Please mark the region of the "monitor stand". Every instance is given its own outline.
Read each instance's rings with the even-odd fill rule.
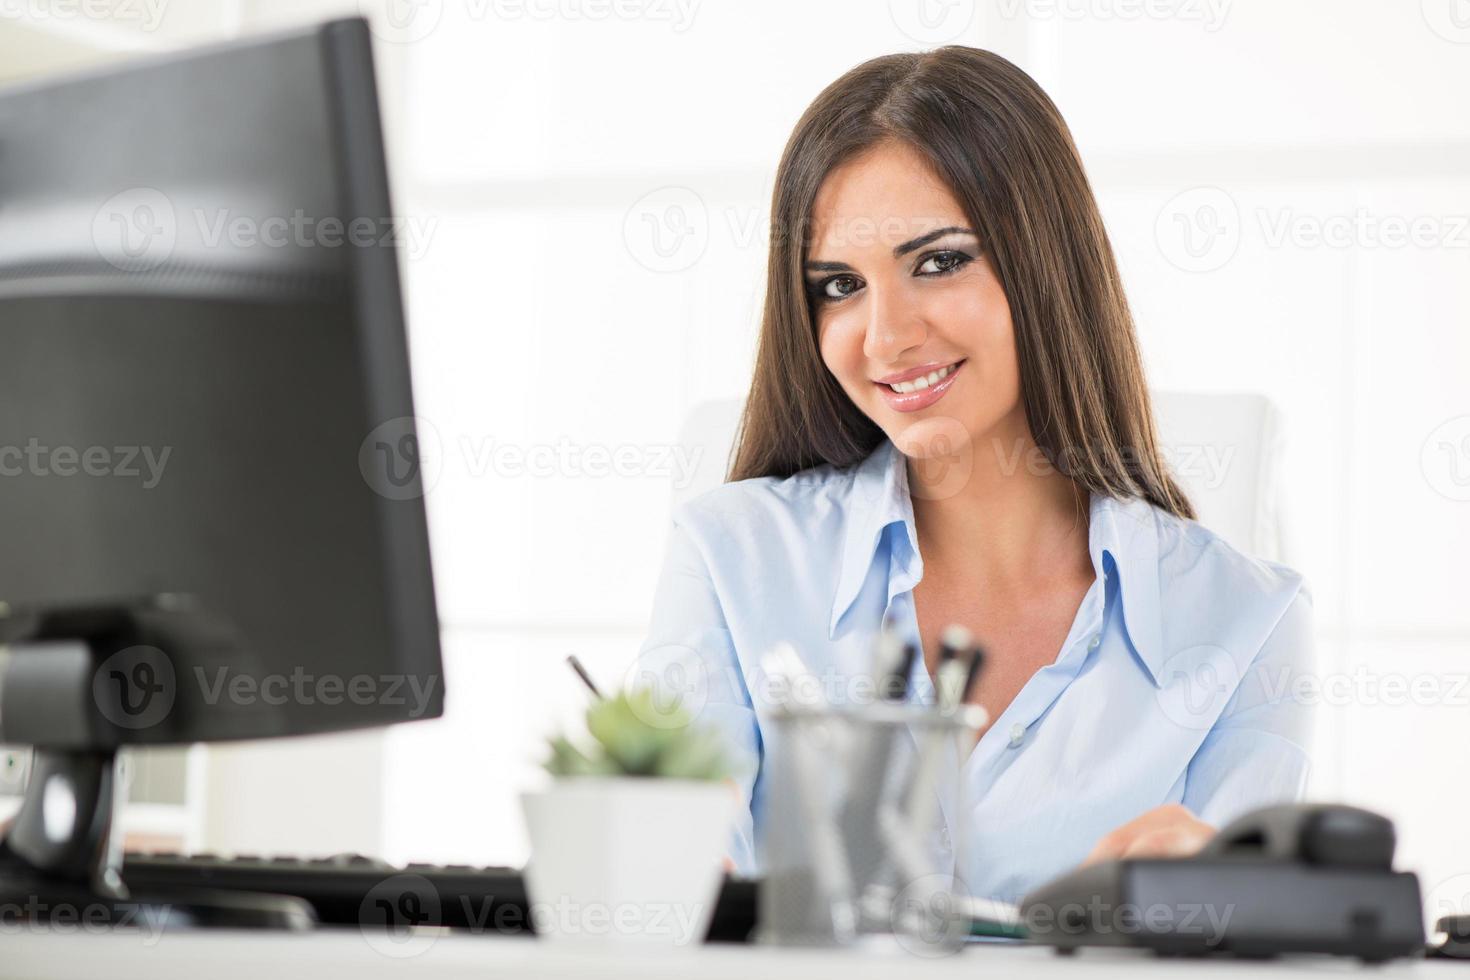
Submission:
[[[0,647],[0,660],[28,664],[27,669],[7,671],[0,686],[8,712],[6,736],[16,744],[35,745],[30,777],[19,811],[0,841],[0,915],[6,921],[64,923],[76,929],[134,925],[151,931],[184,927],[306,929],[315,923],[312,907],[303,900],[285,896],[202,889],[165,893],[131,893],[122,877],[122,840],[113,823],[121,790],[117,744],[109,744],[80,713],[71,718],[75,706],[94,704],[93,674],[115,645],[137,641],[141,622],[157,625],[158,610],[123,608],[43,619],[25,640]],[[189,614],[163,614],[163,618],[191,626]]]
[[[197,927],[308,929],[316,919],[309,903],[284,896],[193,889],[174,893],[131,893],[122,877],[120,835],[113,831],[114,801],[120,784],[115,752],[36,749],[30,779],[20,810],[0,846],[0,905],[7,919],[69,926],[83,932],[90,927],[135,927],[153,935],[164,930]]]

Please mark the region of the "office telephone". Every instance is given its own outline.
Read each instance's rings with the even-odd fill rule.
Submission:
[[[1425,941],[1419,884],[1415,874],[1392,870],[1395,836],[1392,823],[1381,815],[1343,805],[1293,804],[1254,810],[1226,826],[1199,854],[1188,858],[1115,860],[1076,870],[1036,889],[1021,902],[1022,919],[1030,939],[1071,953],[1084,946],[1131,946],[1166,955],[1266,957],[1292,953],[1325,953],[1378,961],[1423,953]]]

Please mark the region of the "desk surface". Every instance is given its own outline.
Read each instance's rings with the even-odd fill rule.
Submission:
[[[973,944],[956,955],[929,959],[894,948],[847,951],[781,950],[763,947],[720,946],[648,951],[634,947],[568,947],[522,938],[457,935],[415,936],[411,945],[383,951],[352,929],[299,935],[189,932],[146,936],[142,934],[36,933],[12,920],[0,925],[0,977],[129,980],[270,978],[309,977],[318,980],[423,977],[446,978],[607,978],[733,980],[798,978],[802,980],[892,980],[898,969],[907,980],[954,977],[974,980],[979,970],[994,971],[993,976],[1064,980],[1249,976],[1258,978],[1356,976],[1381,980],[1470,977],[1470,964],[1447,961],[1406,961],[1369,969],[1347,959],[1319,958],[1266,962],[1168,960],[1118,950],[1091,950],[1067,959],[1041,948]]]

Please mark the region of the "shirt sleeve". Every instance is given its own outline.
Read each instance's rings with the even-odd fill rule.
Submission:
[[[1309,772],[1314,710],[1301,693],[1316,665],[1311,620],[1311,598],[1304,588],[1299,591],[1244,674],[1235,694],[1197,751],[1187,770],[1183,804],[1207,823],[1219,827],[1254,808],[1301,799]]]
[[[689,530],[676,519],[666,549],[645,641],[640,649],[633,683],[654,686],[663,699],[675,698],[692,717],[694,725],[711,726],[721,734],[741,803],[736,815],[729,855],[738,873],[753,874],[756,867],[751,801],[760,758],[761,744],[756,715],[735,652],[731,634],[705,558]]]

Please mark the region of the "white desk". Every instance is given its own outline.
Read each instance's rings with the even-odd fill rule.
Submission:
[[[256,980],[337,980],[420,977],[525,980],[580,978],[647,980],[921,980],[986,976],[1030,980],[1169,980],[1204,977],[1298,978],[1334,976],[1386,980],[1470,978],[1470,964],[1447,961],[1401,961],[1385,967],[1366,968],[1351,960],[1319,958],[1266,962],[1166,960],[1124,951],[1092,950],[1067,959],[1042,948],[973,945],[956,955],[931,960],[894,949],[837,952],[718,946],[661,951],[622,947],[584,948],[558,946],[528,938],[457,935],[436,936],[413,956],[390,956],[376,949],[354,930],[297,935],[232,933],[179,933],[158,935],[152,945],[140,934],[40,934],[9,921],[0,930],[0,977],[76,980]]]

